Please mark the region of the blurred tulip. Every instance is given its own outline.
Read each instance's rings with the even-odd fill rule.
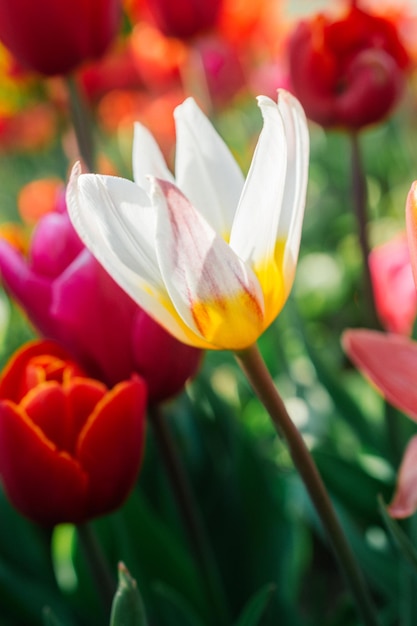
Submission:
[[[373,249],[369,257],[369,263],[377,312],[384,327],[390,332],[410,335],[417,315],[417,292],[414,284],[407,241],[405,236],[399,236],[388,242]]]
[[[357,129],[379,121],[389,114],[398,101],[403,91],[406,70],[409,64],[409,56],[400,39],[394,23],[387,18],[367,13],[352,3],[345,16],[339,19],[334,19],[321,14],[299,23],[289,40],[289,57],[291,81],[295,95],[300,99],[309,118],[325,127],[343,127],[349,129]]]
[[[36,522],[46,525],[52,525],[63,522],[79,523],[114,510],[122,504],[135,482],[143,455],[146,399],[146,385],[137,375],[109,390],[101,382],[85,377],[61,347],[47,340],[25,344],[10,360],[0,379],[0,475],[6,492],[13,505],[24,515]]]
[[[33,234],[27,259],[5,239],[0,240],[0,270],[5,287],[24,309],[37,330],[44,336],[59,342],[84,368],[88,375],[101,380],[111,386],[130,377],[133,372],[139,373],[146,380],[151,401],[158,401],[168,398],[181,390],[187,379],[195,373],[200,359],[200,352],[177,342],[139,308],[110,277],[82,244],[69,221],[63,196],[57,210],[46,215],[40,220]]]
[[[177,0],[173,3],[172,0],[140,0],[138,7],[140,16],[149,14],[151,18],[164,35],[181,39],[186,39],[192,37],[212,28],[215,26],[222,6],[223,0],[212,0],[208,1],[194,0]]]
[[[100,57],[116,35],[119,27],[121,14],[121,0],[59,0],[39,0],[35,3],[31,0],[0,0],[0,40],[23,66],[45,75],[67,74],[83,62],[87,60]]]
[[[417,368],[417,342],[403,336],[362,329],[345,331],[342,340],[344,349],[354,364],[379,390],[388,402],[403,411],[412,419],[417,422],[417,389],[415,375]],[[417,441],[414,437],[410,442],[405,454],[398,476],[397,487],[389,512],[394,517],[406,517],[414,513],[417,509]],[[414,280],[417,285],[417,180],[412,186],[408,195],[406,207],[407,234]],[[396,303],[398,299],[392,291],[387,294]]]

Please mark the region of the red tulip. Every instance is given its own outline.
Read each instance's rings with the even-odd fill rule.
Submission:
[[[135,482],[141,462],[144,440],[146,389],[144,382],[137,376],[108,390],[102,383],[84,376],[62,348],[50,341],[40,341],[27,344],[14,355],[6,367],[0,379],[0,473],[6,493],[13,504],[21,513],[36,522],[47,525],[52,525],[63,522],[79,523],[114,510],[122,504]]]
[[[167,36],[185,39],[192,37],[214,27],[218,18],[224,0],[174,0],[142,0],[139,3],[139,10],[143,7],[150,15],[158,28]]]
[[[116,34],[119,26],[121,14],[121,0],[36,0],[0,0],[0,40],[24,67],[46,75],[66,74],[74,69],[85,60],[98,58],[102,55]]]
[[[303,105],[309,118],[325,127],[340,127],[355,129],[377,122],[389,114],[401,96],[405,80],[405,72],[409,64],[409,55],[401,42],[395,26],[389,19],[367,13],[353,4],[343,18],[335,20],[320,14],[308,21],[301,21],[290,38],[289,48],[290,73],[294,92]]]

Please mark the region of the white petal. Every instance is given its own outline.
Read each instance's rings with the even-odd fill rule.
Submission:
[[[156,214],[154,209],[143,203],[149,203],[149,196],[134,183],[120,178],[91,175],[80,175],[80,165],[75,164],[67,189],[67,202],[70,218],[81,239],[114,280],[150,315],[181,341],[196,345],[184,331],[183,326],[169,310],[169,300],[159,270],[154,247]]]
[[[301,236],[301,232],[304,213],[308,176],[309,156],[309,138],[307,122],[303,108],[297,99],[288,92],[279,89],[278,94],[278,107],[283,119],[287,146],[287,170],[282,210],[279,227],[279,232],[286,236],[288,240],[284,257],[284,270],[286,274],[294,269],[297,261]]]
[[[226,145],[205,115],[201,111],[192,98],[188,98],[183,104],[176,108],[174,115],[176,124],[177,139],[176,160],[176,179],[177,185],[184,194],[219,234],[225,238],[229,237],[234,215],[244,183],[244,177],[239,167]]]
[[[287,170],[287,149],[284,126],[276,104],[269,98],[261,96],[258,100],[262,112],[264,124],[255,151],[232,229],[230,244],[234,251],[254,268],[268,259],[273,258],[277,239]]]
[[[194,208],[175,186],[163,181],[158,181],[162,193],[156,193],[155,204],[158,208],[157,237],[157,253],[161,272],[169,295],[176,309],[186,324],[214,347],[225,349],[239,349],[251,345],[258,337],[262,329],[263,321],[263,297],[258,281],[251,271],[234,253],[231,249]]]
[[[152,134],[141,124],[137,122],[134,126],[133,153],[132,156],[133,176],[134,180],[137,184],[148,192],[150,188],[149,176],[153,176],[174,182],[174,179],[166,164],[164,157],[159,147]]]

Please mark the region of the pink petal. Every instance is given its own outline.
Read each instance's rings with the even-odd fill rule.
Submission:
[[[415,284],[417,285],[417,181],[414,181],[408,194],[406,205],[406,221],[408,242]]]
[[[416,382],[417,362],[417,343],[403,336],[359,329],[361,330],[349,330],[344,333],[342,341],[346,353],[361,372],[370,379],[389,402],[399,409],[405,412],[408,416],[417,422],[417,386]]]
[[[410,441],[405,451],[398,475],[397,481],[397,485],[393,500],[387,510],[391,516],[397,518],[404,518],[413,514],[417,508],[417,436],[414,436]]]

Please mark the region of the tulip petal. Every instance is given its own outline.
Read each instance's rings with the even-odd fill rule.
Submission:
[[[87,175],[80,176],[80,167],[75,164],[67,190],[67,202],[69,214],[75,228],[85,244],[114,280],[151,316],[179,340],[197,346],[187,335],[187,330],[178,318],[169,300],[160,272],[154,248],[156,212],[153,207],[141,203],[149,200],[145,193],[135,183],[110,177]]]
[[[146,387],[142,379],[137,376],[130,381],[118,384],[99,401],[80,435],[77,450],[77,457],[90,478],[86,515],[93,516],[110,511],[121,503],[132,487],[136,479],[142,459],[144,440],[146,400],[147,400]]]
[[[298,256],[307,190],[309,161],[309,137],[307,121],[304,111],[299,101],[288,92],[278,89],[278,107],[283,120],[287,147],[287,170],[286,174],[282,210],[280,217],[279,230],[280,236],[285,236],[287,240],[284,256],[284,272],[285,276],[294,274]]]
[[[361,330],[348,330],[343,335],[342,341],[344,349],[350,358],[362,373],[370,379],[389,402],[404,412],[415,421],[417,421],[417,387],[416,382],[417,360],[417,343],[403,336],[359,329]]]
[[[233,225],[230,240],[230,247],[252,268],[261,284],[265,300],[265,327],[274,319],[284,304],[286,291],[283,273],[283,253],[286,241],[279,232],[279,228],[287,167],[287,149],[283,122],[277,106],[270,98],[264,97],[257,99],[263,115],[264,125],[254,155]]]
[[[142,188],[149,192],[150,190],[149,176],[151,175],[174,183],[174,178],[167,166],[165,160],[159,147],[152,134],[141,124],[137,122],[134,126],[133,155],[133,173],[134,181]]]
[[[176,125],[177,138],[176,161],[176,183],[183,193],[205,218],[215,231],[225,239],[229,239],[234,216],[244,184],[243,174],[229,150],[208,119],[201,111],[192,98],[188,98],[184,103],[176,108],[174,114]]]
[[[48,381],[36,386],[27,393],[20,403],[20,407],[26,413],[33,424],[39,427],[46,438],[60,450],[70,451],[67,446],[67,427],[69,420],[68,408],[66,395],[61,384],[55,381]]]
[[[170,298],[186,325],[215,348],[222,349],[242,349],[253,344],[261,332],[263,321],[263,298],[259,283],[251,271],[193,207],[177,187],[165,181],[158,181],[161,193],[155,195],[155,201],[158,208],[157,241],[157,254],[161,270]]]
[[[409,442],[404,454],[399,471],[397,481],[397,485],[393,499],[388,508],[389,514],[395,518],[403,518],[411,516],[417,509],[417,436],[414,436]]]
[[[30,387],[39,384],[38,380],[32,381],[28,380],[28,364],[30,360],[43,355],[49,355],[52,364],[55,356],[57,361],[63,361],[68,360],[69,356],[67,352],[58,344],[49,340],[35,340],[25,344],[18,350],[13,355],[3,370],[0,379],[0,399],[7,399],[19,403]]]
[[[414,282],[417,289],[417,180],[412,185],[407,197],[406,208],[406,215],[407,237],[410,254],[411,263],[413,272]]]
[[[66,453],[59,453],[53,444],[46,439],[39,428],[32,424],[24,412],[11,402],[4,401],[0,403],[0,472],[4,486],[9,498],[19,511],[37,523],[51,525],[62,522],[78,522],[84,519],[84,504],[87,486],[87,478],[79,463]]]

